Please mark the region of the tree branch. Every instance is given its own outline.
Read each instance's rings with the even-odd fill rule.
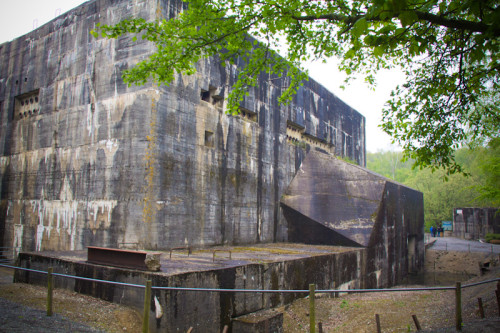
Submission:
[[[476,22],[464,20],[446,18],[446,17],[420,11],[414,11],[414,12],[420,20],[428,22],[432,24],[449,28],[465,31],[478,32],[484,34],[490,30],[490,26],[481,22]],[[332,13],[316,16],[312,15],[300,16],[292,16],[292,18],[298,21],[332,20],[331,21],[343,22],[347,24],[356,22],[358,20],[364,17],[369,21],[383,21],[379,16],[370,17],[365,14],[361,15],[349,16]],[[493,29],[492,32],[495,37],[500,37],[500,29]],[[393,18],[398,17],[399,13],[395,12]]]
[[[433,24],[459,30],[465,31],[469,31],[482,33],[486,33],[490,28],[490,26],[481,22],[474,22],[470,21],[453,19],[449,19],[445,17],[425,12],[415,11],[415,12],[420,20],[423,20]],[[494,37],[500,37],[500,30],[493,30]]]

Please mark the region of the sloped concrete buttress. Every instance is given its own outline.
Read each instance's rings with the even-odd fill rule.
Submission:
[[[307,155],[295,177],[281,198],[281,206],[288,223],[289,237],[291,241],[312,244],[355,246],[368,248],[368,272],[377,272],[374,277],[374,284],[382,286],[392,285],[402,280],[408,273],[418,271],[422,268],[424,256],[423,235],[423,197],[421,193],[385,178],[363,168],[321,153],[311,151]]]

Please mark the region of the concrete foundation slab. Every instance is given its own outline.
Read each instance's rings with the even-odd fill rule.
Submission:
[[[274,243],[247,246],[194,249],[191,254],[173,251],[171,260],[169,251],[164,252],[161,257],[161,272],[151,272],[86,263],[86,251],[21,253],[18,259],[18,265],[27,268],[42,270],[53,267],[55,273],[127,283],[144,285],[146,280],[152,280],[153,292],[151,303],[150,326],[157,332],[186,331],[191,327],[204,332],[220,332],[226,324],[231,327],[234,319],[252,313],[281,306],[307,294],[305,292],[283,293],[192,291],[160,289],[164,287],[271,290],[308,290],[309,283],[317,284],[317,289],[333,289],[335,285],[340,289],[371,288],[366,277],[371,272],[366,272],[366,249],[282,243]],[[144,289],[111,284],[57,277],[54,282],[56,286],[140,309],[143,305]],[[46,275],[18,270],[14,279],[20,282],[46,284]],[[155,296],[164,313],[161,319],[156,319],[154,313],[157,305],[153,300]]]

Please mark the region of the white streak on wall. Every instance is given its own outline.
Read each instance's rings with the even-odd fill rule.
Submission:
[[[113,154],[115,153],[118,146],[117,141],[116,139],[112,140],[108,140],[100,141],[99,144],[101,145],[105,145],[107,151],[114,153]]]
[[[66,201],[55,200],[53,201],[39,200],[30,201],[33,208],[33,212],[38,218],[37,230],[35,242],[37,251],[42,250],[44,239],[49,240],[53,229],[60,235],[65,232],[69,237],[70,241],[69,246],[64,246],[70,250],[75,250],[81,247],[76,243],[78,218],[83,222],[82,217],[79,216],[83,210],[89,216],[93,216],[93,221],[96,222],[98,213],[107,214],[107,224],[109,227],[112,211],[117,204],[117,200],[83,201],[70,200]]]
[[[23,224],[15,224],[14,227],[14,240],[13,245],[16,256],[17,254],[17,249],[21,249],[23,244],[23,240],[24,226]],[[9,208],[10,206],[10,201],[9,203]]]
[[[338,287],[338,290],[347,290],[354,289],[356,282],[356,280],[352,280],[347,282],[346,282],[342,284]],[[342,295],[346,293],[344,293],[339,293],[339,295]]]
[[[117,110],[123,112],[124,109],[134,104],[138,97],[138,95],[134,93],[123,94],[118,94],[116,83],[115,84],[115,95],[111,98],[106,99],[101,101],[102,106],[109,110],[112,110],[112,116],[119,116],[122,114],[116,114]],[[117,72],[115,75],[119,75]],[[116,72],[116,66],[115,69]]]
[[[87,105],[87,109],[86,126],[88,134],[91,140],[90,141],[93,145],[94,141],[94,133],[97,133],[97,131],[99,127],[98,119],[99,109],[99,105],[100,104],[97,103],[93,104],[89,104]],[[94,105],[94,109],[92,112],[92,105]]]
[[[95,223],[99,212],[102,214],[108,213],[107,214],[108,221],[111,221],[111,215],[113,210],[116,206],[118,201],[114,200],[99,200],[95,201],[90,201],[86,202],[87,206],[87,210],[93,213]]]
[[[312,124],[314,129],[314,133],[312,133],[310,134],[317,135],[319,123],[319,119],[313,115],[311,113],[310,116],[311,122]]]
[[[376,284],[378,288],[381,284],[380,283],[380,278],[382,273],[382,269],[378,269],[380,270],[377,270],[374,272],[376,276]]]
[[[45,230],[45,226],[39,224],[37,225],[36,238],[36,250],[40,252],[41,248],[43,237]],[[50,229],[48,233],[48,238],[50,238]]]
[[[5,168],[9,163],[10,161],[10,157],[6,156],[2,156],[1,158],[0,156],[0,167],[2,171],[3,172]]]
[[[48,148],[44,150],[45,157],[44,161],[46,165],[48,161],[54,152],[53,148],[52,147],[48,147]]]
[[[108,140],[104,140],[99,142],[99,147],[102,147],[106,149],[104,149],[106,160],[106,166],[111,166],[113,165],[114,157],[119,148],[118,141],[115,139],[110,139]],[[107,169],[106,167],[105,176],[107,180],[112,179],[112,175],[113,169],[108,167]]]
[[[9,200],[7,206],[7,211],[5,216],[7,217],[9,216],[9,212],[11,208],[12,203],[13,202]]]
[[[78,201],[62,201],[56,200],[52,201],[38,200],[32,200],[31,204],[33,208],[33,213],[38,216],[38,221],[37,232],[35,242],[37,251],[41,251],[42,247],[43,236],[47,233],[47,239],[50,239],[50,233],[55,222],[55,230],[60,234],[65,231],[70,237],[70,250],[75,250],[76,226],[76,222],[78,206]]]
[[[71,201],[73,200],[73,196],[72,191],[70,184],[70,181],[67,176],[65,177],[64,177],[62,186],[59,198],[64,201]]]

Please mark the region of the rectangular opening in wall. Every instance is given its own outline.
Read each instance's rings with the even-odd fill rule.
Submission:
[[[204,90],[202,88],[200,95],[201,100],[208,102],[210,102],[210,91]]]
[[[212,98],[212,104],[218,107],[222,107],[223,105],[223,100],[224,100],[222,96],[218,95],[213,95]]]
[[[303,142],[302,137],[303,132],[304,133],[305,129],[304,127],[297,124],[289,120],[287,120],[287,127],[286,131],[287,137],[287,142],[291,144],[300,146],[301,147],[305,148],[306,146],[305,142]]]
[[[40,113],[39,98],[39,89],[15,97],[14,116],[17,119],[21,119],[30,117],[36,115]]]
[[[329,143],[326,141],[306,132],[304,127],[293,122],[288,120],[286,132],[287,136],[287,142],[294,145],[304,148],[307,146],[313,147],[317,151],[328,154],[334,154],[334,145]]]
[[[210,131],[205,131],[205,146],[208,147],[213,148],[214,146],[214,133]]]
[[[201,88],[200,96],[201,100],[211,103],[215,106],[222,106],[224,97],[223,98],[222,91],[213,86],[209,86],[208,90],[202,89]]]
[[[287,120],[287,129],[289,129],[303,133],[305,131],[305,127],[294,122],[290,120]]]
[[[253,122],[257,122],[258,121],[258,117],[257,113],[245,108],[241,107],[239,107],[239,114],[242,118]]]

